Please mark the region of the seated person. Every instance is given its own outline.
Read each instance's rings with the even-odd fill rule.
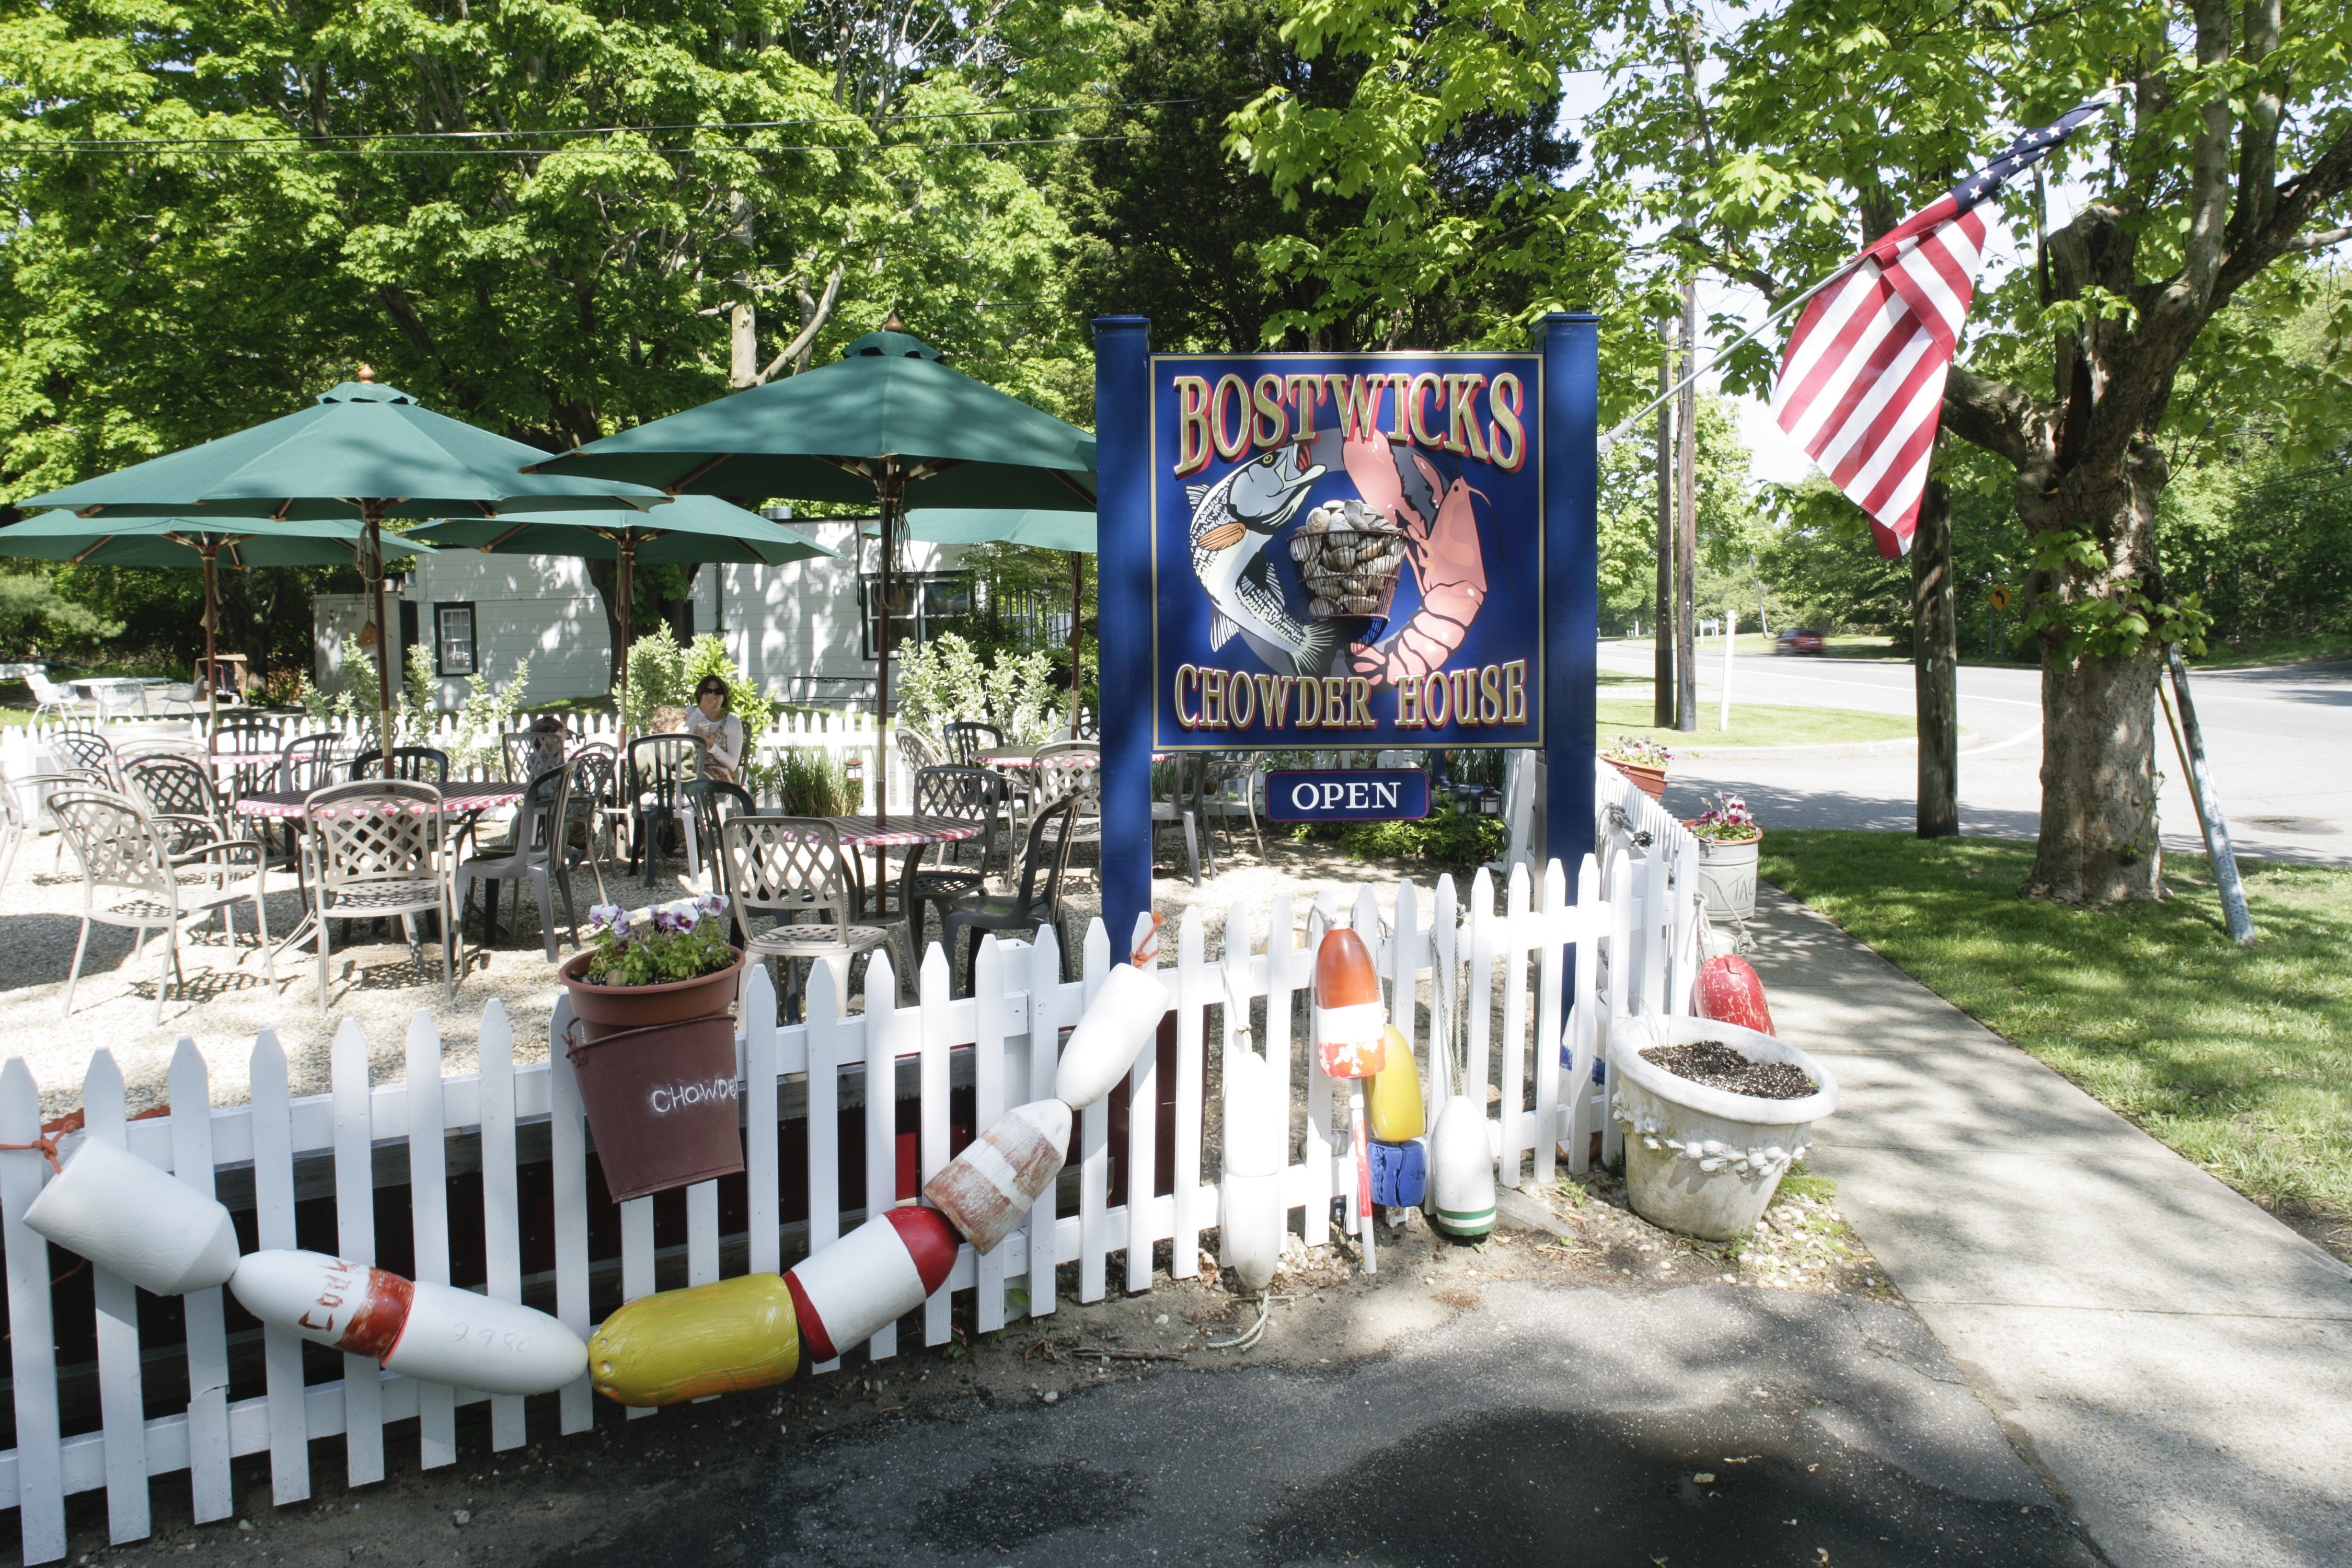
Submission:
[[[701,744],[699,776],[712,781],[739,784],[744,740],[741,721],[730,712],[731,692],[723,678],[714,674],[704,678],[696,689],[694,706],[687,714],[686,731]]]

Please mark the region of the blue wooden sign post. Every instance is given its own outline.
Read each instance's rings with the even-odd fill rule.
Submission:
[[[1547,755],[1548,851],[1572,863],[1590,846],[1597,633],[1597,319],[1556,313],[1534,353],[1151,354],[1143,318],[1100,318],[1096,324],[1104,918],[1117,934],[1150,905],[1150,760],[1155,752],[1538,748]]]

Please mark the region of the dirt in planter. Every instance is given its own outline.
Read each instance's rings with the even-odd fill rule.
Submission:
[[[1727,1092],[1770,1100],[1798,1100],[1817,1092],[1817,1087],[1801,1068],[1785,1062],[1752,1061],[1724,1042],[1708,1040],[1682,1045],[1654,1047],[1640,1051],[1643,1058],[1678,1077]]]

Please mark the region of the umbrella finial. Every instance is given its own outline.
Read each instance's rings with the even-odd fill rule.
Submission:
[[[886,331],[903,332],[906,329],[894,304],[881,329]]]
[[[358,382],[363,384],[372,384],[374,379],[374,373],[371,364],[361,363],[356,368],[356,375]]]

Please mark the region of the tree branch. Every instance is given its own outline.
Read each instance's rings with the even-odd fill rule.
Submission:
[[[2307,252],[2327,247],[2352,238],[2352,226],[2340,226],[2336,228],[2300,236],[2285,242],[2282,247],[2285,252]]]
[[[2044,458],[2042,444],[2037,437],[2037,426],[2046,422],[2046,416],[2034,399],[2014,385],[1979,376],[1956,365],[1948,370],[1942,406],[1943,425],[1950,433],[2008,461],[2014,468],[2021,471]]]
[[[2226,91],[2217,81],[2205,86],[2209,96],[2199,112],[2204,126],[2191,145],[2191,174],[2187,229],[2184,237],[2184,275],[2189,299],[2183,300],[2177,289],[2166,289],[2160,307],[2200,322],[2214,301],[2223,257],[2227,211],[2231,192],[2230,163],[2231,117]],[[2231,17],[2227,0],[2198,0],[2194,7],[2197,60],[2200,70],[2217,75],[2230,57]]]
[[[794,360],[811,344],[832,313],[845,270],[845,261],[837,260],[815,309],[799,333],[759,374],[757,384],[766,384],[786,363]]]

